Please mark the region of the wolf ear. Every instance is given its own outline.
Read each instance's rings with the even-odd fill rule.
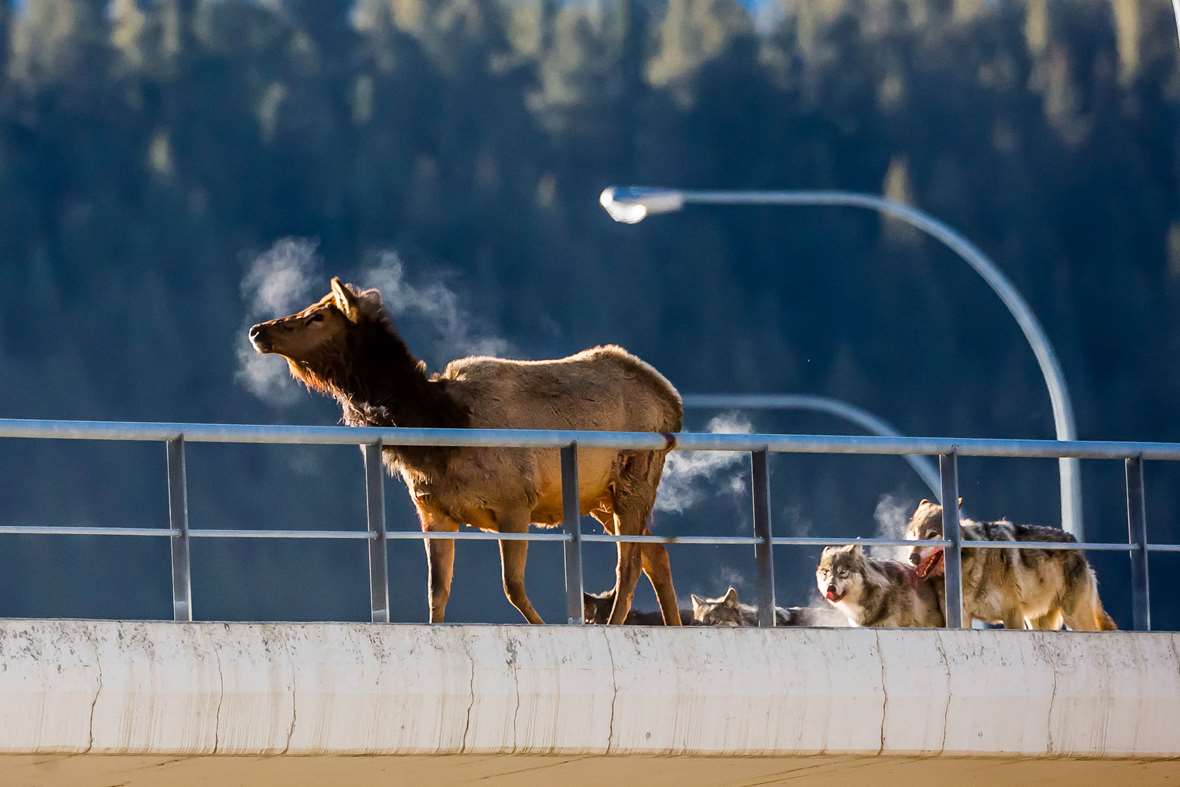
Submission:
[[[356,322],[359,316],[358,303],[357,297],[348,286],[343,283],[338,277],[332,277],[330,284],[332,293],[336,307],[352,322]]]
[[[690,594],[691,603],[694,610],[695,611],[705,606],[705,600],[701,597],[694,593],[695,594]]]
[[[930,505],[930,501],[928,499],[924,498],[919,501],[918,506],[919,507]]]
[[[852,543],[846,545],[841,549],[851,555],[860,556],[863,552],[861,543]]]
[[[964,498],[960,495],[957,500],[958,506],[960,508],[962,508],[964,504]]]
[[[729,607],[736,607],[738,602],[738,593],[734,587],[730,585],[722,599],[723,604]]]

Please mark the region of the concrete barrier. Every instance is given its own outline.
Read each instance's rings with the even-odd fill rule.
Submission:
[[[738,756],[881,755],[1125,758],[1180,757],[1180,644],[1172,634],[957,631],[602,627],[446,626],[341,624],[246,624],[0,620],[0,754],[247,755],[625,754]]]

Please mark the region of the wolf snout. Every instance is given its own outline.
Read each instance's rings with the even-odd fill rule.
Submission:
[[[826,590],[825,597],[830,601],[835,601],[839,600],[839,594],[837,589],[834,584],[829,584]]]

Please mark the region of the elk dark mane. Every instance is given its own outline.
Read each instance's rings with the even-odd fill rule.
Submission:
[[[469,413],[447,394],[447,381],[426,377],[424,363],[415,358],[380,306],[365,310],[339,339],[326,345],[315,357],[299,362],[288,360],[293,376],[311,389],[334,397],[342,407],[344,423],[352,426],[411,427],[465,427],[469,425]]]

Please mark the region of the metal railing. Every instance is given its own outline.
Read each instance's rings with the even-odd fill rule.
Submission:
[[[774,547],[859,543],[870,546],[944,546],[948,627],[961,628],[961,550],[965,548],[1032,548],[1054,550],[1126,551],[1130,554],[1134,629],[1150,631],[1150,593],[1147,556],[1152,552],[1180,552],[1180,544],[1151,544],[1147,539],[1143,475],[1144,461],[1180,461],[1180,443],[809,435],[616,432],[554,430],[370,428],[258,425],[108,422],[0,419],[0,438],[135,441],[162,442],[166,447],[169,517],[168,528],[105,527],[0,526],[0,534],[165,537],[171,540],[173,618],[191,622],[193,610],[189,552],[191,539],[210,538],[358,539],[368,541],[371,619],[376,623],[389,621],[387,546],[389,540],[414,539],[561,541],[564,545],[566,604],[569,624],[583,623],[581,545],[585,542],[745,545],[755,548],[759,595],[759,626],[775,626]],[[362,446],[366,496],[367,531],[191,529],[188,521],[185,446],[189,442],[238,444],[355,445]],[[385,521],[381,451],[383,446],[560,449],[563,502],[563,529],[557,533],[516,533],[387,531]],[[753,533],[749,536],[628,536],[582,533],[578,505],[577,449],[735,451],[751,454]],[[938,456],[942,492],[944,539],[923,541],[871,538],[773,536],[772,532],[768,459],[769,453]],[[957,457],[1117,459],[1125,462],[1128,539],[1126,543],[1094,543],[962,541],[959,522]]]

